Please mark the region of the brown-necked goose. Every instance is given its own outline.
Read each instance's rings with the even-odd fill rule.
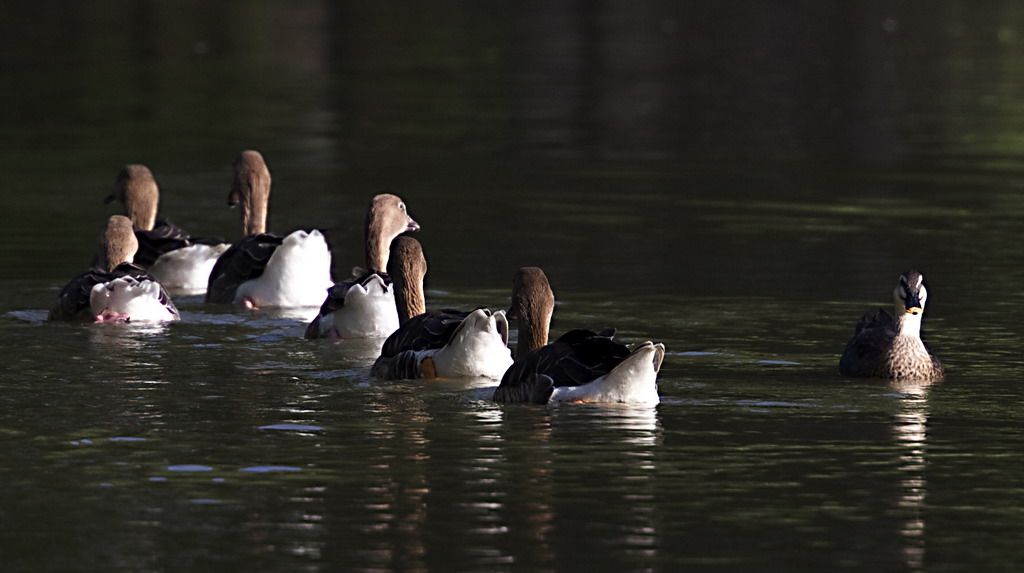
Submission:
[[[331,254],[325,238],[319,230],[306,231],[298,230],[284,237],[265,232],[271,181],[271,176],[262,155],[258,151],[248,150],[241,153],[234,161],[234,179],[227,203],[240,209],[244,238],[219,257],[209,277],[205,301],[213,303],[240,303],[248,308],[267,307],[315,307],[322,302],[325,290],[331,287]]]
[[[524,267],[518,271],[514,281],[512,304],[508,316],[518,320],[517,356],[515,362],[504,374],[492,400],[497,402],[568,403],[606,403],[610,402],[649,405],[658,405],[657,376],[664,358],[665,349],[663,344],[647,341],[631,350],[614,337],[614,328],[597,333],[583,329],[569,331],[552,344],[547,342],[554,305],[554,296],[544,271],[536,267]]]
[[[411,237],[398,237],[392,244],[388,272],[394,281],[398,314],[401,325],[385,342],[380,355],[371,369],[371,374],[381,380],[473,376],[498,379],[512,362],[508,344],[508,323],[504,312],[480,308],[467,312],[451,309],[426,311],[422,285],[428,267],[420,243]]]
[[[391,242],[402,233],[415,231],[420,228],[408,213],[405,203],[398,196],[391,194],[380,194],[373,197],[367,212],[364,229],[366,268],[354,268],[352,277],[338,283],[330,288],[325,299],[321,296],[322,303],[319,313],[307,327],[305,338],[385,338],[396,330],[399,324],[392,281],[386,273]]]
[[[109,218],[106,226],[99,239],[97,263],[94,267],[74,278],[62,289],[57,303],[49,314],[49,320],[81,320],[99,322],[146,322],[179,320],[178,311],[165,290],[155,278],[144,269],[133,264],[132,260],[138,248],[138,242],[133,232],[131,221],[126,216],[114,215]]]
[[[927,293],[922,274],[914,270],[909,270],[901,274],[893,295],[896,319],[880,308],[877,312],[865,314],[857,324],[854,336],[847,344],[840,358],[839,369],[841,375],[855,377],[878,377],[895,380],[941,381],[944,377],[944,368],[940,361],[922,341],[920,334]]]
[[[159,197],[158,185],[150,169],[142,164],[131,164],[122,168],[116,179],[113,191],[106,199],[106,204],[118,199],[123,205],[127,216],[131,219],[139,245],[134,263],[147,269],[167,288],[176,292],[188,294],[204,294],[210,273],[218,257],[231,246],[218,239],[192,237],[183,229],[168,220],[157,220]]]

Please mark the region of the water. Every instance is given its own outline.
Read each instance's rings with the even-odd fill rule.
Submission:
[[[0,245],[0,560],[5,571],[400,570],[825,570],[942,571],[1013,570],[1022,560],[1021,302],[1019,247],[1024,212],[1019,169],[1024,9],[1013,3],[773,3],[529,4],[501,2],[366,6],[309,1],[288,3],[168,2],[39,3],[0,7],[0,153],[5,239]],[[225,207],[232,157],[246,147],[262,150],[274,176],[270,229],[328,228],[339,275],[361,262],[361,221],[370,195],[389,189],[407,200],[429,260],[428,306],[505,307],[516,268],[536,264],[548,272],[558,301],[553,332],[614,325],[626,341],[656,340],[667,344],[658,408],[495,406],[489,380],[378,383],[367,376],[374,344],[303,340],[301,314],[204,306],[196,297],[178,299],[182,322],[158,327],[43,323],[63,283],[89,263],[97,232],[113,208],[102,203],[121,164],[146,162],[162,187],[162,213],[196,234],[238,237],[238,215]],[[924,332],[949,369],[948,381],[930,386],[844,380],[835,373],[839,353],[860,314],[887,303],[900,272],[912,266],[926,273],[930,296]]]

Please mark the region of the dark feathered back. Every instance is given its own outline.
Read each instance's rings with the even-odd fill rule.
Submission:
[[[190,237],[186,231],[168,220],[160,221],[151,231],[134,231],[139,244],[139,249],[135,256],[134,262],[143,267],[150,267],[162,254],[186,247],[190,244]]]
[[[90,321],[95,318],[90,310],[90,298],[92,290],[95,285],[105,283],[123,277],[127,277],[140,282],[145,281],[158,281],[144,269],[131,263],[123,263],[109,272],[97,268],[93,268],[75,277],[63,288],[59,296],[57,304],[52,308],[48,316],[48,320],[81,320]],[[166,291],[161,286],[160,302],[168,307],[169,312],[177,316],[178,312]]]
[[[272,234],[261,234],[251,236],[235,244],[220,256],[211,271],[205,300],[209,303],[229,304],[233,302],[238,288],[245,281],[257,278],[262,275],[273,253],[283,242],[283,238]]]
[[[519,357],[505,373],[492,399],[497,402],[537,402],[541,396],[536,387],[539,382],[546,385],[549,379],[551,388],[582,385],[608,373],[629,354],[629,348],[614,337],[614,329],[608,329],[599,333],[580,329],[570,331],[554,342],[538,349],[525,356]],[[550,388],[543,400],[550,396]]]

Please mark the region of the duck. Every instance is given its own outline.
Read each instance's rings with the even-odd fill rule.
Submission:
[[[209,303],[228,304],[240,304],[248,309],[267,307],[287,308],[314,307],[320,304],[324,292],[333,285],[331,274],[331,251],[321,230],[297,230],[283,237],[265,232],[271,181],[270,172],[262,155],[256,150],[245,150],[233,161],[234,177],[232,187],[228,197],[228,205],[240,207],[244,238],[227,249],[217,260],[209,276],[205,300]]]
[[[399,196],[384,192],[373,197],[368,208],[364,227],[366,268],[356,267],[351,277],[330,287],[317,315],[307,326],[304,338],[359,339],[386,338],[399,328],[399,320],[392,280],[387,271],[390,255],[390,245],[395,238],[404,233],[418,231],[421,227],[409,214],[405,203]]]
[[[615,337],[615,329],[606,329],[598,332],[582,329],[569,330],[553,343],[548,343],[550,323],[554,308],[554,295],[546,275],[540,267],[524,267],[518,270],[514,280],[512,302],[508,315],[517,321],[518,337],[515,361],[504,373],[492,397],[493,401],[501,403],[567,404],[584,403],[621,403],[653,407],[660,402],[657,386],[657,377],[665,356],[664,344],[646,341],[631,349]]]
[[[143,164],[128,164],[120,170],[115,181],[113,192],[105,199],[104,203],[119,201],[125,209],[125,213],[131,220],[139,246],[134,263],[148,270],[169,291],[184,294],[201,295],[205,293],[209,275],[217,260],[231,245],[219,239],[191,237],[184,229],[168,220],[158,220],[159,188],[151,170]]]
[[[431,378],[482,377],[497,380],[512,363],[511,353],[508,347],[509,327],[504,311],[479,308],[467,312],[453,309],[426,310],[423,289],[423,283],[427,267],[421,243],[412,237],[400,236],[392,242],[388,271],[395,286],[395,297],[400,327],[385,340],[380,355],[371,368],[371,375],[380,380]]]
[[[166,290],[153,275],[132,262],[138,248],[138,241],[134,233],[131,220],[122,215],[112,215],[108,220],[98,242],[98,255],[94,266],[71,280],[60,292],[57,304],[49,311],[48,319],[55,321],[82,321],[115,323],[179,321],[180,315]]]
[[[943,381],[946,369],[921,338],[922,321],[928,294],[922,273],[912,269],[902,273],[893,292],[895,318],[882,309],[864,314],[856,326],[854,336],[847,342],[839,362],[839,371],[842,376],[853,377],[875,377],[898,381]]]

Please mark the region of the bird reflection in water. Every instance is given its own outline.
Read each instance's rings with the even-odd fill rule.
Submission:
[[[515,547],[515,561],[528,569],[550,567],[579,549],[579,542],[566,544],[578,534],[573,519],[580,499],[601,499],[600,508],[594,510],[615,527],[601,532],[587,542],[596,547],[615,547],[613,559],[656,558],[659,533],[656,506],[657,445],[662,442],[662,431],[656,408],[614,404],[603,404],[539,409],[511,407],[494,410],[491,414],[500,420],[496,453],[504,462],[496,489],[508,503],[497,508],[496,517],[505,528],[508,547]],[[629,471],[608,470],[611,466]]]
[[[927,399],[932,382],[922,381],[890,381],[890,387],[898,397],[901,409],[895,416],[892,429],[895,441],[904,448],[899,458],[899,469],[902,475],[899,505],[908,515],[900,531],[904,541],[902,552],[905,564],[912,570],[922,570],[925,552],[925,524],[922,512],[927,492],[925,471],[925,455],[927,439],[928,406]]]
[[[99,356],[117,356],[119,364],[131,366],[152,366],[150,362],[143,360],[152,349],[153,341],[166,335],[169,329],[169,323],[142,323],[114,324],[91,324],[82,326],[87,329],[90,345],[94,347]],[[141,360],[136,364],[132,362],[136,360]]]

